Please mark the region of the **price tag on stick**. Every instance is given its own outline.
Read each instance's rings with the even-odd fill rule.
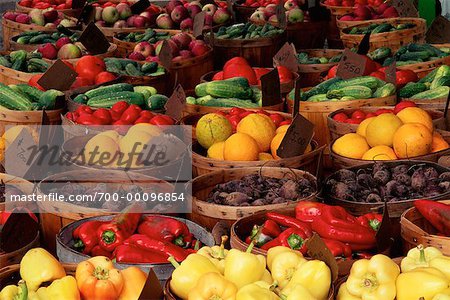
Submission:
[[[444,113],[444,119],[448,120],[449,116],[448,114],[450,102],[450,92],[447,97],[446,106],[445,104]],[[448,125],[448,122],[447,123]]]
[[[359,45],[357,53],[361,55],[367,55],[370,49],[370,38],[371,32],[369,32],[365,34]]]
[[[234,0],[229,0],[225,1],[227,2],[227,9],[229,12],[232,18],[232,20],[236,20],[236,18],[234,8]]]
[[[277,155],[283,158],[288,158],[301,155],[303,154],[307,147],[311,142],[314,132],[314,125],[299,113],[298,112],[288,129],[277,151]]]
[[[65,63],[58,59],[43,75],[38,81],[37,83],[46,89],[55,89],[60,91],[64,91],[69,90],[78,75],[74,70],[65,64]]]
[[[151,5],[149,0],[139,0],[130,7],[133,14],[139,14],[146,10],[150,5]]]
[[[23,178],[28,178],[24,176],[29,172],[30,167],[37,158],[38,157],[32,157],[33,152],[33,148],[37,146],[30,132],[26,129],[22,129],[22,130],[14,141],[6,148],[5,157],[5,165],[6,173],[13,176],[17,176]]]
[[[91,21],[86,28],[82,33],[79,40],[91,55],[101,54],[107,52],[110,46],[109,42],[101,30]]]
[[[212,0],[201,0],[200,3],[202,6],[202,7],[208,4],[211,4],[216,5],[216,3]]]
[[[279,66],[284,66],[288,68],[291,72],[297,72],[298,70],[298,63],[295,48],[293,45],[286,42],[281,49],[277,52],[273,58],[273,63],[274,67]]]
[[[282,99],[280,89],[280,84],[278,72],[276,68],[261,77],[262,95],[262,106],[270,106],[278,104],[282,102]]]
[[[181,119],[184,106],[186,103],[186,96],[184,90],[180,84],[175,88],[175,89],[171,96],[168,100],[166,104],[165,103],[166,115],[167,115],[173,118],[177,121]]]
[[[386,82],[391,83],[395,85],[396,85],[396,62],[394,59],[394,62],[388,66],[387,67],[385,70],[386,78]]]
[[[388,210],[387,203],[386,201],[384,204],[384,208],[383,217],[376,234],[376,240],[378,252],[380,252],[389,251],[389,250],[392,245],[394,241],[392,224],[391,223]]]
[[[77,26],[80,26],[81,24],[82,23],[87,24],[95,21],[95,9],[91,4],[87,3],[86,3],[82,9],[77,19]]]
[[[284,7],[284,3],[283,1],[279,1],[276,8],[276,15],[279,27],[283,29],[285,29],[287,26],[287,20],[285,11]]]
[[[336,76],[346,79],[363,76],[365,70],[367,58],[363,56],[353,52],[347,48],[343,53],[342,57],[338,65]]]
[[[195,15],[193,25],[193,33],[194,37],[198,38],[198,37],[202,36],[204,27],[206,12],[204,11],[201,12]]]
[[[167,40],[164,40],[162,44],[161,49],[158,56],[161,63],[166,69],[170,68],[170,67],[172,63],[172,51],[169,44],[168,44]]]
[[[72,3],[72,9],[76,9],[83,8],[86,3],[86,0],[73,0]]]
[[[301,85],[300,83],[301,79],[300,77],[296,79],[295,83],[294,98],[294,102],[292,114],[292,118],[294,119],[299,112],[301,97],[300,98],[301,90]]]
[[[397,11],[400,17],[419,17],[418,11],[417,10],[412,1],[413,0],[391,0],[391,6],[395,8],[396,8]]]
[[[433,22],[429,28],[426,34],[426,40],[428,43],[432,43],[439,44],[448,43],[450,40],[450,21],[444,17],[442,16],[438,16]]]
[[[315,233],[314,232],[313,236],[306,241],[307,251],[308,255],[313,259],[316,259],[325,262],[330,269],[331,272],[332,282],[334,282],[337,280],[339,273],[339,269],[335,258],[320,236]]]
[[[146,281],[139,297],[138,300],[154,300],[163,299],[164,295],[163,296],[163,291],[160,283],[153,269],[150,269]]]

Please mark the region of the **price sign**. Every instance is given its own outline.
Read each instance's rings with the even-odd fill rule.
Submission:
[[[166,113],[166,115],[168,115],[177,121],[181,119],[184,106],[186,103],[186,96],[184,90],[180,84],[175,88],[175,89],[171,96],[165,105]]]
[[[285,29],[287,25],[287,20],[285,11],[284,7],[284,3],[283,1],[279,1],[276,8],[276,15],[279,27],[283,29]]]
[[[60,91],[64,91],[69,90],[78,75],[75,71],[59,59],[43,74],[43,75],[38,81],[37,83],[46,89],[55,89]]]
[[[336,281],[338,277],[339,269],[335,258],[320,236],[315,233],[314,232],[313,236],[306,241],[307,251],[308,255],[313,259],[316,259],[325,262],[330,269],[332,278],[332,282]]]
[[[394,62],[388,66],[385,70],[386,78],[386,82],[387,82],[391,83],[395,85],[396,83],[396,62],[394,59]]]
[[[384,208],[383,217],[376,234],[376,239],[377,247],[379,252],[388,251],[392,245],[394,241],[392,224],[391,223],[388,210],[387,204],[385,201]]]
[[[76,9],[83,8],[86,3],[86,0],[73,0],[72,3],[72,9]]]
[[[139,0],[130,7],[133,14],[139,14],[146,10],[150,5],[151,5],[149,0]]]
[[[283,158],[287,158],[297,156],[303,154],[307,147],[311,142],[314,132],[314,125],[299,113],[297,113],[286,133],[277,151],[277,155]]]
[[[229,12],[233,20],[237,19],[236,18],[234,9],[234,5],[235,1],[233,0],[228,0],[226,1],[227,3],[227,9]]]
[[[301,77],[298,77],[295,82],[294,99],[294,103],[293,107],[292,118],[294,119],[299,112],[301,97]]]
[[[343,53],[342,57],[338,65],[336,76],[346,79],[363,76],[365,69],[367,58],[363,56],[353,52],[347,48]]]
[[[94,55],[103,53],[107,52],[110,46],[109,42],[101,30],[91,21],[86,28],[82,33],[79,40],[87,50],[90,54]]]
[[[78,17],[77,24],[78,25],[80,25],[82,23],[87,24],[95,21],[95,8],[91,5],[87,3],[85,3]]]
[[[14,141],[10,145],[6,147],[5,158],[5,163],[6,173],[10,175],[26,178],[25,176],[28,172],[33,163],[38,157],[32,157],[33,153],[33,147],[38,147],[28,129],[22,129],[22,130]]]
[[[261,76],[262,102],[262,106],[270,106],[278,104],[282,102],[279,77],[277,69],[275,69],[266,74]]]
[[[426,41],[429,43],[437,43],[435,44],[444,43],[448,43],[450,40],[450,21],[444,17],[442,16],[438,16],[433,22],[428,30],[426,34]]]
[[[194,37],[198,38],[198,37],[202,36],[204,27],[206,12],[204,11],[201,12],[195,15],[193,25],[193,33]]]
[[[160,283],[153,269],[150,269],[146,281],[139,297],[138,300],[150,300],[163,299],[164,296],[162,288]]]
[[[284,66],[288,68],[291,72],[298,72],[297,67],[298,63],[295,48],[295,46],[286,42],[281,49],[277,52],[273,58],[273,61],[274,67],[280,66]]]
[[[391,0],[391,5],[396,8],[397,11],[400,17],[418,17],[419,15],[417,10],[412,1],[413,0]]]
[[[170,47],[170,46],[166,40],[164,40],[162,44],[160,52],[158,56],[161,63],[165,68],[170,68],[170,67],[172,63],[172,51]]]

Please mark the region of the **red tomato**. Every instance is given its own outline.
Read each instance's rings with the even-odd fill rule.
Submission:
[[[140,116],[139,118],[134,121],[134,124],[145,123],[149,123],[150,119],[149,119],[145,117]]]
[[[365,119],[372,118],[370,117],[374,117],[378,116],[374,113],[370,112],[371,113],[367,113]]]
[[[402,87],[406,85],[407,83],[411,82],[415,82],[419,79],[416,73],[413,71],[409,69],[404,69],[406,70],[400,70],[396,72],[396,83],[397,87]]]
[[[67,114],[66,112],[66,118],[70,120],[74,121],[74,116],[72,112],[68,112]]]
[[[348,117],[345,113],[341,112],[342,113],[338,113],[333,116],[333,120],[340,122],[345,122],[348,118]]]
[[[361,110],[357,110],[353,112],[351,116],[352,119],[359,119],[364,120],[366,114],[362,111]]]
[[[338,66],[336,65],[334,66],[328,71],[327,76],[328,79],[333,78],[336,76],[337,68]]]
[[[239,57],[234,57],[228,60],[224,65],[224,69],[228,66],[233,64],[238,65],[243,65],[241,64],[248,65],[249,65],[248,61],[245,58],[241,57],[237,56]]]
[[[290,125],[292,121],[293,120],[288,119],[283,121],[278,125],[281,126],[286,125]]]
[[[239,115],[230,115],[229,114],[228,119],[230,122],[234,131],[236,130],[237,126],[239,123],[241,119]]]
[[[278,66],[277,68],[280,80],[280,83],[286,83],[292,81],[293,77],[293,75],[292,73],[287,67],[283,66]]]
[[[170,117],[165,115],[156,115],[150,120],[150,124],[161,126],[169,125],[173,125],[174,124],[174,120]]]
[[[112,122],[116,122],[116,121],[120,120],[121,116],[121,113],[119,112],[113,111],[115,110],[110,109],[109,112],[111,116]]]
[[[370,76],[378,78],[384,81],[386,80],[386,74],[383,72],[379,70],[371,73],[370,72]]]
[[[29,79],[28,84],[31,86],[38,88],[40,90],[45,91],[45,89],[36,82],[41,78],[43,74],[37,74],[33,76]]]
[[[106,67],[105,64],[101,58],[95,56],[89,55],[88,55],[81,57],[77,62],[75,68],[76,72],[81,76],[87,78],[93,82],[94,82],[97,75],[102,72],[105,71]]]
[[[87,78],[78,76],[73,83],[71,87],[71,89],[73,89],[85,86],[93,85],[93,81]]]
[[[350,124],[360,124],[362,121],[362,119],[352,119],[350,118],[346,120],[343,122]]]
[[[212,79],[214,81],[218,80],[222,80],[224,79],[223,76],[223,71],[220,71],[215,74],[214,75]]]
[[[64,64],[65,64],[70,68],[75,71],[75,69],[72,63],[66,60],[62,60]]]
[[[121,118],[119,119],[124,121],[130,124],[134,122],[139,116],[141,111],[142,111],[140,107],[134,104],[131,104],[122,114]]]
[[[110,113],[108,109],[104,108],[99,108],[93,112],[93,116],[94,116],[101,120],[103,126],[104,125],[110,125],[112,122],[112,118]]]
[[[275,114],[270,114],[270,116],[269,116],[276,126],[277,128],[280,124],[280,123],[284,121],[285,120],[284,117],[277,113],[273,113]]]
[[[142,110],[140,113],[140,117],[143,117],[149,119],[149,120],[154,117],[154,114],[151,112],[147,110]]]
[[[411,101],[402,101],[395,105],[394,110],[394,114],[396,114],[400,112],[402,110],[408,107],[415,107],[417,106],[415,102]]]
[[[262,114],[268,116],[270,116],[270,113],[269,113],[264,110],[261,109],[259,110],[255,113]]]
[[[105,71],[98,73],[96,77],[95,78],[95,84],[101,84],[110,81],[114,80],[118,77],[112,73]]]
[[[81,113],[90,114],[94,113],[93,112],[92,108],[86,105],[83,105],[79,106],[76,110],[76,112],[80,114]]]
[[[77,121],[75,121],[79,124],[86,125],[103,125],[101,120],[91,114],[81,114],[77,119]]]
[[[110,109],[120,114],[122,114],[129,106],[129,104],[125,101],[118,101],[120,102],[116,102]]]
[[[244,64],[245,63],[229,63],[230,61],[225,65],[223,69],[223,79],[227,79],[235,77],[243,77],[247,79],[248,79],[250,85],[257,85],[257,80],[255,71],[252,68],[248,63]],[[242,58],[237,58],[236,61],[241,61],[238,59],[244,59]]]
[[[233,107],[229,112],[230,115],[239,115],[244,112],[245,112],[245,110],[241,108],[237,107]]]
[[[253,68],[254,71],[256,75],[258,81],[260,80],[261,76],[262,76],[270,72],[270,69],[264,68]]]
[[[219,110],[215,112],[215,113],[226,117],[227,115],[227,113],[223,111]]]
[[[249,115],[255,113],[252,111],[246,111],[242,113],[238,116],[241,118],[241,119]]]
[[[385,113],[393,113],[393,111],[389,109],[377,109],[379,110],[375,111],[375,113],[377,116]]]

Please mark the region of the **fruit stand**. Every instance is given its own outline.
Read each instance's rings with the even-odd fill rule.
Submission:
[[[142,0],[22,0],[0,7],[2,42],[0,61],[0,300],[205,300],[450,300],[450,21],[421,0],[237,0],[170,0],[157,2]]]

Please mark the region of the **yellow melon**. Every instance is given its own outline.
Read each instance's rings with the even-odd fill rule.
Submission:
[[[111,165],[117,156],[119,152],[119,145],[115,142],[113,138],[103,135],[96,135],[89,140],[86,144],[84,148],[84,156],[86,164],[93,164],[105,166]]]
[[[368,125],[371,121],[375,119],[375,117],[371,117],[364,120],[360,123],[357,129],[356,133],[364,137],[366,137],[366,130]]]
[[[395,115],[390,113],[385,113],[387,114],[382,114],[376,117],[367,125],[366,130],[365,136],[368,144],[372,147],[380,145],[383,145],[391,147],[393,144],[393,138],[395,133],[399,127],[403,125],[402,120]]]
[[[260,152],[258,144],[252,137],[246,134],[242,133],[235,133],[228,138],[225,142],[223,151],[225,160],[238,161],[254,161],[258,160],[258,156]]]
[[[222,142],[218,142],[213,144],[207,151],[207,157],[214,159],[223,160],[224,160],[224,149],[225,143],[223,140]]]
[[[237,132],[246,134],[252,137],[258,144],[260,152],[265,152],[270,149],[270,145],[272,140],[275,135],[276,127],[272,120],[268,116],[261,114],[250,114],[242,119],[237,126]]]
[[[392,148],[387,146],[381,145],[373,147],[363,154],[362,158],[364,160],[396,160],[397,158],[396,154],[395,153]]]
[[[433,134],[432,147],[431,152],[436,152],[448,149],[450,147],[448,142],[436,131],[434,131]]]
[[[233,130],[231,124],[228,119],[224,116],[214,113],[209,113],[200,118],[196,126],[196,136],[198,141],[201,146],[207,149],[215,143],[219,142],[224,141],[231,136]]]
[[[290,125],[283,125],[279,127],[276,129],[276,134],[283,132],[286,132],[288,129]]]
[[[418,123],[408,123],[400,127],[396,132],[394,136],[393,143],[393,147],[397,157],[402,158],[410,158],[430,153],[432,149],[433,136],[431,131],[427,127],[422,124]]]
[[[261,161],[273,160],[275,158],[269,153],[263,152],[258,154],[258,160]]]
[[[423,125],[428,128],[431,132],[435,129],[434,128],[431,116],[424,110],[418,107],[408,107],[404,109],[397,113],[397,116],[401,119],[404,124],[411,123],[419,123]]]
[[[370,148],[366,141],[364,137],[359,135],[355,133],[349,133],[344,135],[339,138],[334,142],[332,147],[332,151],[339,155],[350,158],[361,159],[362,157]]]

